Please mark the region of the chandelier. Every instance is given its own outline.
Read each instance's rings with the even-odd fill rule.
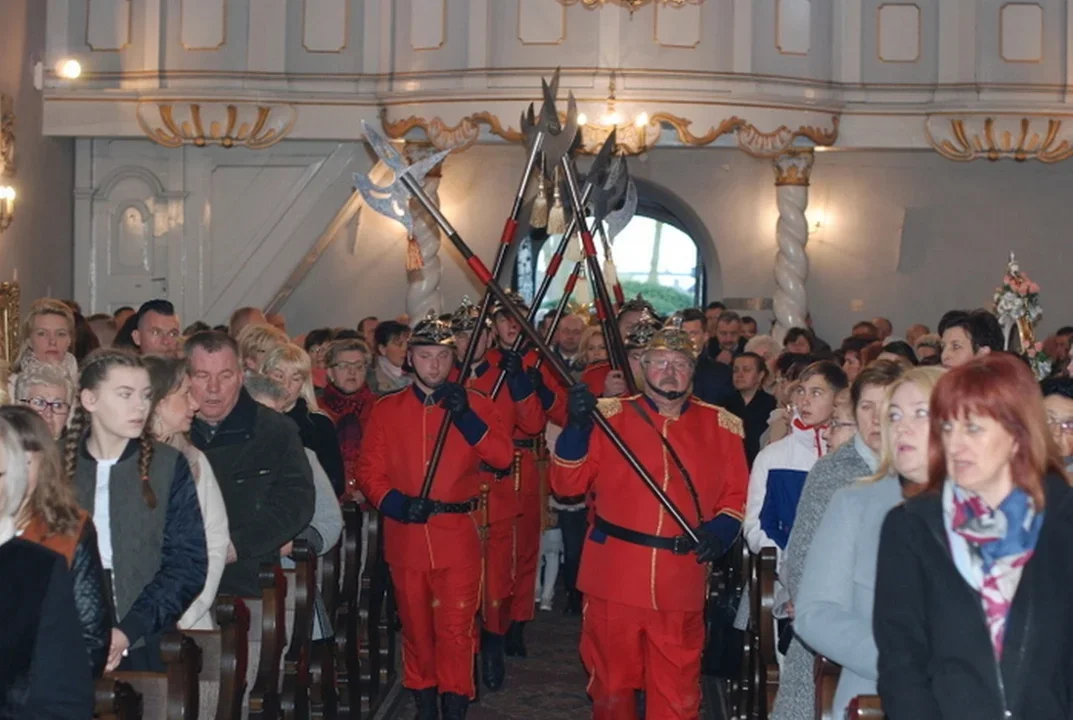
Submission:
[[[601,7],[608,4],[621,6],[628,10],[631,15],[637,10],[649,4],[657,4],[674,7],[681,7],[687,4],[698,5],[702,4],[704,0],[559,0],[564,6],[576,5],[579,1],[586,9],[591,9]]]
[[[643,111],[631,117],[625,115],[616,108],[616,73],[612,70],[609,82],[609,91],[605,111],[597,118],[591,118],[585,113],[579,113],[577,119],[581,132],[583,152],[595,152],[611,133],[615,130],[617,143],[616,152],[620,154],[633,155],[644,153],[658,141],[661,129],[657,118],[654,122],[647,112]]]

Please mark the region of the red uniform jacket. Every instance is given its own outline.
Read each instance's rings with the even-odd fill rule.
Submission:
[[[581,374],[580,381],[586,385],[592,394],[598,397],[603,395],[605,383],[607,376],[611,370],[610,364],[605,361],[601,361],[588,365]]]
[[[545,424],[545,415],[537,394],[531,391],[522,399],[514,400],[505,382],[498,395],[494,400],[495,408],[506,432],[513,434],[517,432],[535,434],[542,432]],[[482,481],[490,484],[491,490],[489,497],[489,523],[517,517],[522,510],[512,473],[498,478],[493,472],[480,472]],[[476,390],[490,398],[492,390],[501,372],[486,359],[475,367],[466,387]],[[457,368],[452,374],[453,379],[460,374]]]
[[[565,424],[566,418],[566,386],[546,361],[539,368],[543,381],[543,388],[537,393],[547,420],[559,425]],[[540,357],[539,352],[532,348],[523,357],[523,365],[526,369],[535,367]],[[493,367],[497,367],[502,357],[500,350],[496,348],[490,348],[486,354],[486,359]],[[531,438],[543,433],[543,426],[539,431],[534,433],[516,432],[515,438],[522,439]]]
[[[662,416],[644,395],[599,400],[599,409],[694,528],[702,524],[721,540],[727,550],[739,531],[746,501],[749,476],[744,453],[742,423],[735,415],[691,397],[677,420]],[[692,553],[682,555],[619,540],[592,529],[583,549],[578,588],[585,594],[628,605],[656,610],[701,611],[705,602],[707,570]],[[594,491],[595,515],[613,524],[649,535],[673,537],[685,534],[599,428],[585,432],[569,425],[558,439],[552,461],[551,486],[558,495],[571,496]],[[662,434],[676,451],[695,485],[703,517],[698,517],[691,492],[657,434]],[[649,425],[629,404],[639,408],[655,426]]]
[[[358,486],[370,503],[379,508],[385,495],[393,489],[410,496],[419,496],[424,475],[445,411],[439,404],[431,404],[416,384],[379,398],[373,409],[362,446],[359,461]],[[424,570],[466,566],[480,562],[481,553],[476,514],[436,514],[425,524],[404,524],[385,517],[385,557],[389,564],[416,570]],[[477,464],[483,461],[495,468],[509,468],[513,455],[511,439],[490,400],[472,389],[468,393],[470,406],[488,428],[474,445],[470,445],[456,426],[451,425],[430,495],[431,499],[448,503],[461,503],[478,496],[480,483]]]

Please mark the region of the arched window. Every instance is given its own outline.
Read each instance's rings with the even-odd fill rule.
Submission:
[[[655,306],[658,312],[668,314],[686,307],[702,306],[706,288],[705,265],[696,240],[688,231],[685,224],[658,201],[642,198],[634,217],[613,242],[612,252],[618,276],[626,297],[631,298],[640,293]],[[559,244],[561,236],[535,231],[519,247],[515,265],[515,288],[530,302],[543,279],[552,255]],[[561,297],[564,285],[573,265],[569,252],[541,305],[542,309],[553,309]],[[586,303],[592,301],[592,291],[587,282],[578,284],[572,299]],[[597,235],[596,242],[602,267],[604,263],[603,249]]]

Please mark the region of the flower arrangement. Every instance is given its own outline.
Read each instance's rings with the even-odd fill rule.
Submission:
[[[1012,252],[1009,261],[1002,285],[996,289],[993,299],[997,317],[1004,330],[1007,350],[1009,349],[1010,331],[1015,324],[1018,328],[1021,350],[1037,378],[1042,379],[1049,375],[1054,361],[1044,352],[1042,342],[1035,342],[1034,327],[1042,317],[1042,308],[1039,296],[1040,286],[1021,271]]]

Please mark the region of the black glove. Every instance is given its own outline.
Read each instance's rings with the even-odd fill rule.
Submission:
[[[533,386],[538,391],[544,387],[544,383],[543,374],[539,368],[535,367],[529,367],[525,371]]]
[[[567,403],[568,423],[583,430],[592,426],[592,414],[597,408],[597,400],[585,384],[579,383],[569,389]]]
[[[502,356],[498,364],[499,369],[503,370],[508,377],[512,377],[517,376],[524,372],[524,369],[521,355],[509,349],[504,349],[500,351]]]
[[[439,402],[447,411],[452,417],[456,418],[466,412],[469,408],[467,392],[460,384],[449,382],[441,386],[437,392],[439,396]]]
[[[713,534],[701,526],[694,530],[698,540],[694,550],[698,564],[707,564],[719,558],[723,553],[722,542]]]
[[[404,501],[404,510],[405,518],[404,522],[415,524],[426,524],[431,515],[433,507],[433,501],[426,498],[407,496]]]

